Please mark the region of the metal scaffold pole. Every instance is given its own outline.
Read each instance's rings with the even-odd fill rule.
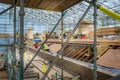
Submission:
[[[13,75],[14,73],[14,79],[16,76],[15,70],[16,68],[16,46],[15,48],[16,40],[16,0],[14,2],[14,64],[13,62],[14,66],[14,70]]]
[[[14,56],[14,60],[16,64],[16,47],[15,47],[15,44],[16,44],[16,5],[15,5],[17,3],[15,2],[15,4],[14,4],[14,54],[15,56]],[[16,0],[15,0],[16,1]]]
[[[23,56],[24,50],[24,14],[25,16],[24,9],[24,0],[20,0],[20,9],[19,13],[20,19],[20,49],[19,47],[20,53],[19,51],[20,55],[20,78],[18,79],[23,80],[24,70],[24,60]]]
[[[61,22],[61,47],[63,47],[63,41],[64,37],[63,39],[64,30],[64,26],[62,25],[64,25],[63,20],[64,22],[64,17]],[[63,67],[63,50],[61,53],[61,79],[64,80],[64,76]],[[62,14],[61,16],[63,16],[63,11]]]
[[[77,24],[72,31],[68,36],[66,41],[65,44],[60,51],[56,56],[51,64],[44,75],[43,74],[43,78],[40,80],[45,80],[47,75],[48,75],[50,71],[54,65],[57,61],[60,55],[60,54],[65,48],[69,42],[71,38],[71,37],[75,31],[76,31],[78,27],[81,23],[84,18],[90,9],[92,5],[93,4],[90,4],[82,16]]]
[[[52,30],[51,29],[50,35],[49,33],[47,37],[42,44],[33,57],[26,67],[24,71],[25,72],[32,62],[39,52],[43,47],[43,46],[47,41],[51,35],[58,25],[64,16],[65,16],[66,12],[64,12],[64,14],[59,20]]]
[[[97,36],[96,32],[97,24],[97,9],[96,4],[97,6],[97,0],[93,0],[94,10],[94,71],[93,76],[94,74],[94,80],[97,80]]]

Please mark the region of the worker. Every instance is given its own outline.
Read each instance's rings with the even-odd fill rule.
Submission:
[[[74,36],[72,36],[71,39],[72,41],[74,38]]]
[[[43,45],[43,50],[45,51],[49,51],[49,46],[46,44]]]
[[[78,34],[77,34],[73,37],[76,39],[78,39]]]
[[[39,36],[39,37],[42,42],[44,39],[41,33]]]
[[[35,49],[38,49],[38,43],[37,43],[34,45]]]
[[[67,33],[65,33],[63,34],[64,40],[67,36]]]
[[[46,34],[46,39],[50,33],[49,31],[47,32],[46,32],[45,36]]]
[[[31,53],[29,57],[30,59],[31,61],[33,57],[33,56]]]
[[[16,66],[19,67],[20,67],[20,61],[17,61],[17,62]]]
[[[54,32],[53,35],[53,39],[58,39],[56,32]]]
[[[16,34],[17,44],[19,41],[19,32],[17,32]]]
[[[42,71],[44,74],[47,70],[47,65],[44,63],[42,66]]]
[[[24,53],[24,57],[26,58],[27,52],[26,50]]]

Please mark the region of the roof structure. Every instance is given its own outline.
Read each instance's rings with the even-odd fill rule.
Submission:
[[[47,10],[56,11],[60,11],[60,12],[65,10],[74,5],[82,1],[83,0],[25,0],[24,5],[25,3],[25,7],[30,8],[40,9]],[[0,0],[1,3],[12,4],[14,4],[14,0]],[[19,0],[17,0],[17,4],[15,4],[19,6]]]
[[[30,8],[25,8],[25,33],[29,27],[34,27],[34,30],[37,32],[47,30],[51,30],[52,28],[57,22],[61,15],[61,12],[53,12],[58,10],[52,9],[52,6],[49,10],[53,10],[49,12],[47,7],[44,11],[41,7],[41,9],[38,9],[36,6],[36,9],[32,9],[29,7]],[[86,9],[89,4],[87,2],[83,1],[81,3],[81,0],[71,0],[71,2],[69,1],[70,3],[74,1],[77,1],[70,6],[60,10],[59,11],[63,11],[64,10],[66,9],[67,13],[65,17],[64,18],[64,29],[68,30],[69,29],[73,29],[73,28],[76,24],[83,13]],[[13,25],[12,27],[13,21],[13,9],[11,9],[11,10],[2,15],[0,15],[0,22],[1,20],[0,27],[1,27],[0,30],[2,32],[4,32],[6,27],[7,31],[8,32],[13,32]],[[113,27],[115,26],[119,26],[120,24],[120,22],[98,10],[97,15],[98,13],[97,20],[98,24],[98,28],[101,28],[101,24],[102,26],[103,27],[108,27],[112,25]],[[120,5],[119,6],[120,0],[99,0],[98,3],[99,4],[104,6],[116,12],[116,13],[120,13],[120,9],[119,11]],[[0,0],[0,12],[9,7],[10,5],[10,4],[1,4],[4,3],[9,3],[9,1],[11,1],[11,4],[13,0],[4,0]],[[92,8],[87,15],[84,20],[92,22],[93,20],[93,8]],[[41,0],[36,0],[32,5],[31,2],[32,1],[34,0],[26,0],[25,4],[30,4],[26,6],[34,5],[36,2]],[[19,27],[19,13],[17,13],[17,24]],[[68,4],[67,2],[63,4],[60,2],[58,3],[64,5]],[[57,30],[60,30],[60,24],[57,28]],[[45,0],[41,1],[41,3],[42,5],[44,1],[47,1]],[[17,9],[17,12],[19,12],[19,6]],[[66,0],[59,0],[60,1],[68,1]],[[57,6],[59,4],[53,3]],[[75,3],[79,2],[80,1],[80,3],[78,4]],[[17,2],[17,5],[19,5],[19,2]],[[31,1],[28,3],[26,3],[26,2]],[[52,0],[54,1],[58,1],[56,0]],[[2,29],[3,27],[4,29],[4,30]],[[50,5],[52,5],[51,3]],[[72,6],[73,5],[75,6]]]
[[[119,49],[110,49],[101,57],[100,58],[98,61],[98,64],[104,66],[112,68],[120,69],[120,64],[118,64],[120,61],[120,53],[119,55],[120,51]]]

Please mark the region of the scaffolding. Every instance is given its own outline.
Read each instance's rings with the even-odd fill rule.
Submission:
[[[69,42],[71,38],[71,37],[83,20],[90,10],[93,5],[94,7],[94,42],[92,48],[93,46],[94,52],[94,65],[93,70],[94,68],[93,75],[94,75],[93,78],[95,80],[97,80],[97,63],[96,65],[97,57],[97,39],[96,35],[97,23],[97,0],[93,0],[90,2],[86,0],[85,1],[89,3],[88,7],[85,11],[83,15],[81,17],[78,22],[73,29],[69,34],[67,38],[67,39],[63,45],[63,39],[64,25],[63,21],[65,16],[67,12],[67,10],[63,10],[61,14],[61,17],[60,18],[54,27],[51,31],[47,38],[45,40],[35,54],[31,60],[25,68],[24,70],[24,61],[23,54],[25,50],[23,49],[25,48],[24,41],[24,18],[25,14],[24,7],[24,0],[20,0],[20,9],[19,13],[20,21],[20,32],[19,37],[20,35],[20,40],[19,44],[17,44],[16,39],[17,38],[16,35],[17,31],[16,33],[16,0],[14,2],[14,5],[9,7],[10,8],[5,9],[4,11],[0,12],[0,15],[13,8],[14,8],[14,42],[13,44],[5,45],[0,45],[0,46],[4,46],[11,47],[11,50],[14,55],[12,55],[13,59],[12,63],[13,65],[12,69],[10,67],[10,70],[14,70],[13,71],[12,75],[10,75],[10,79],[11,78],[19,80],[23,80],[24,78],[24,74],[25,72],[28,68],[32,62],[38,54],[40,50],[41,50],[43,46],[47,41],[51,35],[55,30],[60,23],[61,21],[61,31],[62,35],[61,44],[62,48],[50,65],[46,72],[43,76],[41,80],[45,80],[50,71],[56,63],[60,55],[62,56],[61,59],[62,60],[61,63],[61,79],[64,80],[64,77],[63,72],[64,74],[62,63],[63,63],[63,59],[64,55],[63,57],[64,52],[63,52],[66,46],[72,44],[69,44]],[[18,73],[16,70],[16,61],[17,63],[16,56],[16,45],[20,46],[19,47],[20,61],[20,70]],[[79,45],[81,46],[90,46],[92,45]],[[17,77],[18,75],[16,74],[19,74],[19,77]],[[75,46],[77,45],[73,45],[74,46]],[[78,46],[79,46],[78,44],[77,47]]]

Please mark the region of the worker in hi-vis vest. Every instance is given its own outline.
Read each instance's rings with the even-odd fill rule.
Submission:
[[[49,46],[46,44],[43,45],[43,50],[45,51],[49,51]]]
[[[42,66],[42,71],[44,74],[47,70],[47,66],[48,65],[44,64]]]

